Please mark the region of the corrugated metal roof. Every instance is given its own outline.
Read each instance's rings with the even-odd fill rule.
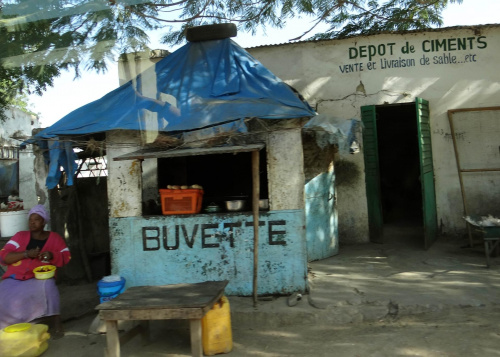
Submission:
[[[379,32],[371,34],[355,35],[346,37],[338,38],[327,39],[313,40],[307,40],[299,41],[287,42],[276,44],[254,46],[250,47],[246,47],[246,49],[262,48],[267,47],[275,47],[287,45],[309,43],[313,43],[335,41],[346,40],[346,39],[362,37],[367,37],[384,34],[410,34],[414,33],[437,32],[444,32],[452,30],[461,30],[459,29],[473,30],[487,28],[495,28],[500,27],[500,23],[495,24],[484,24],[478,25],[456,26],[436,28],[430,28],[423,30],[396,31],[389,31]],[[237,43],[237,38],[235,40]]]

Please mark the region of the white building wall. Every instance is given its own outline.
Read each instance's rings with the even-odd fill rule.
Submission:
[[[438,221],[443,233],[456,233],[464,229],[462,198],[447,112],[452,109],[496,106],[500,104],[500,72],[498,68],[498,59],[500,52],[500,25],[452,28],[402,34],[383,34],[338,40],[296,43],[247,49],[258,60],[280,78],[296,88],[319,113],[326,113],[343,118],[360,118],[360,106],[414,102],[417,96],[429,101],[436,189]],[[339,229],[341,242],[368,242],[368,226],[363,153],[345,158],[359,167],[362,177],[356,179],[352,185],[338,188]],[[488,182],[478,180],[482,191],[489,192]],[[441,41],[450,47],[435,49],[436,41]],[[404,60],[407,66],[394,67],[394,61]],[[458,41],[464,41],[465,49],[458,49]]]
[[[7,120],[1,123],[0,128],[0,144],[5,147],[14,147],[18,148],[22,141],[26,138],[32,136],[32,130],[40,127],[38,118],[15,108],[9,108],[5,113]],[[19,196],[24,202],[24,207],[28,209],[39,203],[38,196],[44,196],[42,191],[36,188],[34,169],[34,163],[35,157],[33,153],[33,149],[30,144],[26,149],[19,152]]]

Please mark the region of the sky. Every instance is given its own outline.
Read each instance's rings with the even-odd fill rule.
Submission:
[[[85,72],[75,81],[73,73],[65,72],[54,80],[54,86],[50,88],[41,96],[31,95],[29,99],[31,111],[39,114],[41,126],[46,127],[51,125],[72,111],[84,105],[100,98],[109,92],[118,87],[118,73],[117,66],[113,62],[105,74],[97,74],[93,72]],[[452,4],[443,12],[444,27],[464,25],[472,25],[496,23],[500,23],[500,0],[463,0],[462,5]],[[308,20],[294,20],[284,29],[267,29],[266,35],[261,32],[254,36],[240,32],[233,40],[244,48],[283,43],[302,34],[309,26]],[[151,49],[165,49],[171,51],[176,49],[159,43],[156,39],[152,37]]]

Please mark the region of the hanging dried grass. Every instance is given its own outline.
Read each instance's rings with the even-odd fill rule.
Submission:
[[[155,140],[151,144],[151,146],[163,148],[177,147],[183,144],[183,142],[181,139],[167,135],[159,134]]]
[[[231,132],[225,132],[221,133],[218,133],[211,137],[205,141],[205,146],[208,147],[222,146],[228,143],[230,139],[233,135],[235,133]]]
[[[96,141],[93,137],[86,142],[85,151],[91,154],[101,152],[101,148],[102,142],[100,142]]]

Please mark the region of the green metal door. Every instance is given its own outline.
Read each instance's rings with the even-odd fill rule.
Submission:
[[[423,212],[425,243],[425,249],[427,249],[433,244],[437,237],[437,223],[436,204],[434,178],[431,141],[431,135],[429,115],[429,102],[420,98],[416,98],[416,106],[418,129],[418,135],[419,147],[421,183],[422,190]]]
[[[363,134],[363,147],[365,167],[365,176],[369,226],[370,241],[376,243],[383,243],[383,226],[380,183],[379,160],[377,138],[376,111],[375,106],[363,106],[361,109],[361,118],[364,125]]]

